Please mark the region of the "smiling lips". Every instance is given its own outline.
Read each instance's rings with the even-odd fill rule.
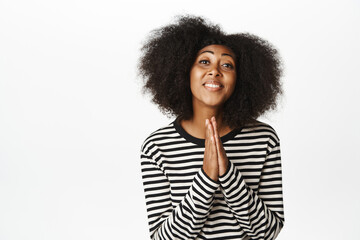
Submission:
[[[211,91],[217,91],[223,88],[223,84],[222,86],[219,82],[211,81],[208,81],[202,85],[207,89]]]

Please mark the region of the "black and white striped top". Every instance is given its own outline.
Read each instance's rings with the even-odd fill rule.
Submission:
[[[153,132],[145,140],[141,147],[141,167],[150,235],[151,239],[267,239],[275,239],[284,225],[283,197],[282,192],[282,175],[280,149],[280,141],[274,129],[269,125],[261,121],[255,126],[235,129],[221,138],[225,150],[229,161],[228,169],[224,175],[220,176],[217,182],[208,177],[202,168],[204,152],[205,140],[196,138],[187,133],[176,120]]]

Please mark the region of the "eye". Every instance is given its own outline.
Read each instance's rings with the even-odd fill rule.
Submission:
[[[200,60],[199,63],[203,63],[206,64],[210,62],[207,60]]]
[[[228,63],[226,63],[222,65],[225,66],[227,68],[228,68],[232,69],[233,67],[233,65]]]

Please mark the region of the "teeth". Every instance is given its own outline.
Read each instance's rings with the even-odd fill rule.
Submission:
[[[205,84],[205,86],[212,87],[212,88],[216,88],[220,87],[220,85],[210,84]]]

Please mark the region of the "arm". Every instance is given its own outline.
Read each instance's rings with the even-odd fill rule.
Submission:
[[[141,152],[141,161],[142,175],[147,211],[150,235],[151,239],[194,239],[200,232],[210,212],[214,199],[214,193],[220,184],[207,176],[202,167],[195,175],[191,186],[181,202],[174,208],[172,205],[170,189],[170,183],[162,167],[160,153],[150,142],[149,146],[143,146]]]
[[[225,173],[219,177],[222,192],[229,207],[240,225],[246,233],[252,239],[272,240],[276,238],[284,224],[282,188],[282,174],[281,167],[280,144],[279,140],[277,140],[267,154],[260,178],[259,187],[257,192],[253,191],[245,182],[240,172],[232,162],[228,160],[228,167]]]

